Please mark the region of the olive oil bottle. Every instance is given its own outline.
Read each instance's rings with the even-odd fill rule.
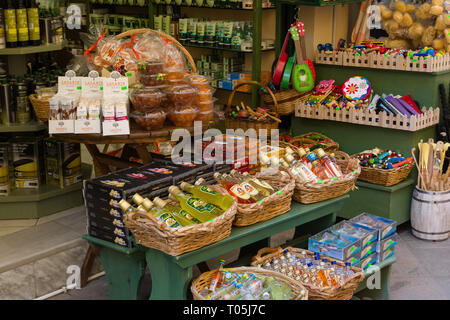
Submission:
[[[25,0],[18,0],[18,3],[16,11],[16,15],[18,34],[18,46],[24,47],[29,45],[29,31],[28,26],[27,9],[25,5]]]
[[[13,0],[6,0],[6,5],[4,9],[5,22],[6,42],[6,47],[9,48],[16,48],[18,45],[18,34],[16,16],[16,9]]]
[[[36,0],[29,0],[29,2],[27,8],[28,27],[29,35],[29,39],[30,45],[35,46],[37,46],[41,44],[40,24],[39,17],[39,8],[36,2]]]

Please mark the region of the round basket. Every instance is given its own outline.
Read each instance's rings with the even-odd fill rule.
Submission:
[[[349,268],[355,273],[346,279],[343,284],[337,287],[333,286],[323,287],[319,287],[313,284],[301,284],[308,289],[309,300],[347,300],[351,299],[358,285],[364,278],[364,274],[361,268],[351,267]],[[264,248],[258,251],[257,255],[252,258],[252,266],[263,266],[268,261],[281,256],[285,250],[289,250],[289,252],[294,253],[301,254],[302,251],[306,251],[307,255],[313,259],[314,253],[310,251],[291,247],[284,248],[277,247],[279,248]],[[340,261],[336,261],[336,264],[341,267],[345,267],[344,263]],[[289,278],[293,283],[302,283],[291,278]],[[330,258],[320,254],[320,258]]]
[[[295,188],[295,182],[290,175],[282,175],[279,171],[276,175],[262,175],[259,173],[255,176],[259,179],[268,183],[278,191],[259,202],[250,204],[237,204],[237,213],[233,225],[238,226],[246,226],[271,219],[272,218],[283,214],[289,211],[291,207],[292,196]],[[229,194],[226,190],[222,188],[222,193]]]
[[[223,270],[229,271],[235,273],[252,273],[258,276],[272,277],[279,281],[281,281],[290,287],[293,293],[297,295],[297,298],[292,300],[308,300],[308,290],[301,283],[294,281],[290,278],[280,273],[260,268],[250,267],[238,267],[236,268],[224,268]],[[191,289],[193,296],[194,300],[207,300],[199,293],[204,289],[209,288],[211,281],[218,271],[219,270],[211,270],[213,271],[206,272],[202,274],[192,282]],[[303,290],[304,294],[300,296],[300,294]]]
[[[326,152],[330,153],[338,151],[340,146],[337,142],[321,133],[313,132],[308,133],[304,134],[292,138],[289,143],[293,145],[297,145],[305,148],[309,148],[311,151],[317,148],[322,148]]]
[[[296,178],[296,185],[293,196],[293,199],[297,202],[304,204],[314,203],[338,197],[343,195],[356,188],[355,183],[358,177],[361,172],[361,168],[357,159],[350,158],[349,155],[341,151],[337,151],[335,154],[338,159],[337,162],[343,174],[344,175],[336,179],[328,179],[321,183],[313,182],[300,182],[298,178]]]
[[[361,173],[358,177],[358,180],[384,186],[392,186],[399,183],[403,181],[408,177],[414,166],[413,162],[408,164],[400,167],[389,169],[381,169],[361,166]],[[351,157],[357,159],[358,154],[356,154]]]
[[[255,129],[258,136],[260,129],[267,129],[267,135],[270,135],[272,129],[277,129],[279,124],[276,120],[264,121],[256,121],[244,119],[234,118],[229,117],[228,115],[231,109],[232,102],[235,94],[238,88],[245,85],[255,85],[260,87],[266,89],[268,93],[272,98],[274,108],[272,109],[275,113],[275,117],[279,117],[278,108],[278,103],[276,98],[270,89],[262,84],[248,81],[250,82],[243,82],[237,85],[232,91],[229,97],[226,110],[226,129],[242,129],[245,131],[249,129]]]
[[[219,241],[224,239],[230,235],[233,221],[235,217],[237,206],[235,202],[228,210],[218,217],[210,221],[200,224],[177,228],[170,228],[163,222],[157,219],[152,215],[146,212],[130,213],[124,215],[124,222],[126,226],[132,233],[136,239],[136,243],[144,246],[162,251],[173,256],[177,256],[192,251]],[[144,215],[149,219],[135,219],[135,214]]]
[[[288,115],[292,114],[295,110],[295,106],[296,102],[301,101],[306,101],[310,94],[310,92],[299,92],[294,89],[287,89],[289,90],[272,91],[277,100],[278,104],[278,111],[279,115]],[[272,98],[270,94],[263,94],[263,100],[266,106],[273,107],[274,103]]]
[[[36,116],[40,121],[44,122],[48,122],[50,113],[50,106],[49,99],[39,99],[36,94],[31,94],[29,97],[31,103],[35,112]]]

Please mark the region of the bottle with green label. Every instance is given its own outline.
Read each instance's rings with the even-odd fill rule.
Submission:
[[[227,210],[233,205],[234,201],[233,197],[229,195],[225,195],[217,192],[213,190],[207,186],[195,186],[190,184],[186,182],[181,182],[180,187],[182,190],[192,194],[193,195],[198,198],[214,205],[224,210]]]
[[[201,21],[197,23],[197,34],[196,39],[197,37],[197,42],[199,45],[203,45],[205,41],[205,35],[206,23]]]
[[[14,48],[18,46],[18,34],[16,16],[16,9],[13,0],[6,0],[6,5],[4,10],[5,20],[6,43],[6,47],[9,48]]]
[[[243,37],[243,32],[242,30],[239,22],[237,22],[234,24],[233,31],[231,41],[231,48],[235,50],[240,50]]]
[[[30,45],[37,46],[41,44],[40,26],[39,19],[39,8],[36,2],[36,0],[30,0],[27,9],[28,26]]]
[[[224,48],[231,48],[232,46],[231,44],[233,32],[234,23],[229,21],[224,23],[223,35],[224,41]]]
[[[29,33],[28,26],[27,9],[25,5],[25,0],[19,0],[18,3],[16,11],[16,15],[18,34],[18,45],[22,47],[28,46],[29,44]]]

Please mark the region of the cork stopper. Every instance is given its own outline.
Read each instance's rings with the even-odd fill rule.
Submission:
[[[299,148],[297,153],[299,153],[297,154],[301,157],[303,157],[307,154],[306,153],[305,149],[301,148]]]
[[[294,161],[296,159],[290,154],[288,155],[286,155],[285,158],[288,163],[290,163]]]
[[[141,205],[143,206],[146,211],[149,211],[154,205],[154,203],[147,198],[145,198],[142,203]]]
[[[317,154],[319,157],[320,158],[324,157],[326,155],[323,149],[322,148],[318,148],[320,149],[317,149]]]
[[[172,186],[168,188],[169,193],[176,194],[178,194],[182,192],[179,188],[175,186]]]
[[[295,152],[289,147],[286,147],[285,150],[286,155],[287,154],[291,154]]]
[[[260,161],[264,164],[268,164],[270,163],[270,159],[269,158],[266,154],[262,154],[260,157]]]
[[[207,181],[203,178],[198,179],[195,183],[195,186],[201,186],[205,184],[206,182]]]
[[[132,197],[132,201],[137,205],[141,205],[144,200],[144,198],[138,194],[137,193]]]
[[[153,202],[157,207],[162,208],[167,204],[164,200],[158,197],[157,197],[153,199]]]
[[[120,200],[119,205],[119,206],[123,211],[127,211],[131,206],[132,205],[125,200],[124,199]]]
[[[229,174],[232,176],[236,175],[237,173],[238,172],[234,169],[232,169]]]
[[[183,181],[182,183],[181,181],[180,188],[185,191],[186,191],[192,187],[192,185],[188,183]],[[170,193],[170,188],[169,191]]]
[[[215,173],[214,174],[214,178],[217,180],[221,179],[222,176],[221,173],[217,172]]]

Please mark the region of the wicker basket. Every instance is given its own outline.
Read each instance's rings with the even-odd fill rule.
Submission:
[[[293,145],[298,145],[304,148],[310,148],[310,150],[317,149],[313,146],[318,145],[317,148],[320,147],[326,152],[331,153],[335,152],[339,150],[339,143],[328,137],[320,133],[314,132],[310,132],[305,134],[292,138],[289,143]],[[320,135],[326,139],[318,141],[310,138],[316,135]]]
[[[255,176],[259,179],[268,183],[278,191],[266,198],[261,203],[245,204],[237,204],[237,211],[235,220],[232,225],[239,226],[246,226],[271,219],[272,218],[283,214],[289,211],[291,207],[292,196],[295,188],[295,182],[290,175],[286,176],[279,172],[274,175],[262,175],[259,173]],[[222,192],[228,194],[226,190],[222,188]]]
[[[268,270],[265,270],[261,268],[247,267],[239,267],[235,268],[226,268],[222,269],[235,273],[252,273],[258,276],[272,277],[279,281],[281,281],[290,287],[293,293],[297,295],[297,298],[293,300],[308,300],[308,290],[301,283],[294,281],[290,278],[282,274]],[[192,283],[191,287],[191,291],[193,295],[194,300],[207,300],[202,296],[200,294],[201,290],[204,289],[209,288],[211,281],[215,275],[219,270],[213,270],[202,274],[196,279]],[[300,298],[299,294],[303,291],[304,293]]]
[[[49,99],[39,99],[36,94],[31,94],[29,97],[31,103],[35,112],[37,118],[41,121],[45,123],[48,122],[50,113],[50,106]]]
[[[228,115],[231,109],[232,102],[235,94],[238,88],[245,85],[256,85],[265,89],[266,89],[269,94],[272,98],[274,107],[275,117],[278,117],[278,104],[277,100],[270,89],[262,84],[248,81],[250,82],[243,82],[237,85],[232,91],[228,100],[226,111],[226,129],[242,129],[245,131],[249,129],[255,129],[258,136],[260,129],[267,129],[267,135],[271,135],[271,129],[277,129],[279,123],[273,120],[267,121],[256,121],[244,119],[234,118],[229,117]]]
[[[149,219],[134,219],[135,213],[129,213],[124,216],[124,222],[127,228],[131,231],[135,238],[137,243],[147,247],[159,250],[173,256],[177,256],[203,247],[227,238],[230,234],[237,207],[236,202],[228,210],[218,217],[211,221],[200,224],[171,229],[163,222],[146,212],[139,212],[138,215],[144,215]]]
[[[358,180],[364,181],[375,184],[385,186],[392,186],[399,183],[403,181],[408,177],[414,166],[413,162],[408,164],[397,168],[389,169],[382,169],[367,167],[361,167],[361,173],[358,178]],[[351,157],[356,159],[358,154],[356,154]]]
[[[275,96],[278,103],[278,111],[279,115],[289,115],[293,113],[295,109],[296,102],[301,101],[306,101],[310,94],[310,92],[299,92],[294,89],[289,89],[287,90],[273,91],[274,96]],[[273,107],[274,103],[272,98],[270,94],[263,94],[263,100],[266,106]]]
[[[338,287],[333,286],[325,287],[320,287],[310,284],[303,284],[303,286],[307,288],[310,300],[347,300],[351,299],[358,285],[364,278],[364,274],[361,268],[350,267],[354,274],[345,280],[343,284]],[[264,248],[258,251],[257,255],[252,258],[252,266],[264,265],[264,263],[282,255],[286,249],[293,253],[301,254],[302,251],[306,251],[307,255],[312,258],[314,257],[314,253],[310,251],[302,249],[290,247],[284,249],[280,248]],[[344,262],[336,261],[337,266],[345,267]],[[330,258],[320,254],[320,258]],[[294,280],[291,278],[293,282],[299,282]]]
[[[337,151],[336,155],[338,159],[337,162],[343,174],[344,175],[336,179],[328,179],[321,183],[313,182],[305,182],[301,183],[297,177],[296,180],[296,186],[294,192],[293,199],[297,202],[304,204],[314,203],[338,197],[343,195],[356,188],[355,183],[358,177],[361,172],[361,168],[357,159],[350,158],[349,155],[341,151]]]

